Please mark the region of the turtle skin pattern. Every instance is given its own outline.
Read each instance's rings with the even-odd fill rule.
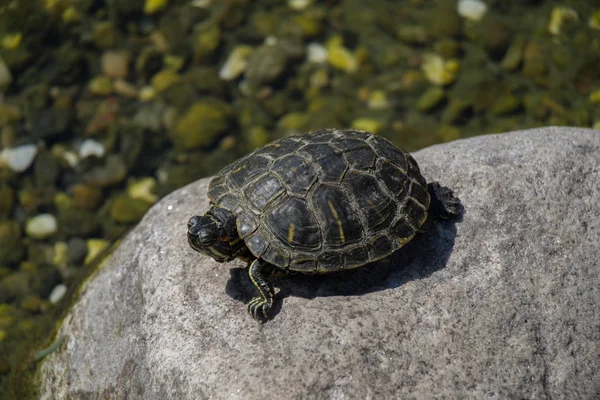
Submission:
[[[430,199],[426,182],[412,156],[396,147],[384,138],[363,131],[327,129],[278,140],[236,161],[225,168],[210,182],[208,196],[215,205],[232,211],[235,216],[238,233],[254,256],[286,271],[296,271],[304,273],[325,273],[358,267],[389,255],[410,241],[426,220]]]

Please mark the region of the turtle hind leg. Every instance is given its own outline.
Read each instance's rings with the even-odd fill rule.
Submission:
[[[429,206],[427,219],[419,229],[419,232],[424,232],[431,228],[438,219],[447,219],[461,214],[463,209],[461,202],[454,194],[452,190],[446,187],[442,186],[437,182],[432,182],[427,185],[427,188],[430,195],[431,201]]]
[[[267,321],[274,301],[274,290],[270,281],[271,278],[275,269],[274,266],[260,259],[257,259],[250,263],[248,270],[249,276],[259,295],[251,299],[247,306],[249,314],[256,320],[259,322],[263,322]]]
[[[446,219],[461,214],[463,208],[461,202],[454,194],[452,190],[444,186],[442,186],[437,182],[433,182],[426,185],[431,198],[430,209],[435,218],[441,218]]]

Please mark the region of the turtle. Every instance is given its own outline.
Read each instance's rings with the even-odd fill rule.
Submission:
[[[360,267],[389,256],[407,243],[419,232],[425,231],[439,218],[448,218],[459,214],[462,206],[452,190],[435,182],[427,183],[413,157],[380,135],[353,129],[321,129],[304,134],[279,139],[256,150],[225,167],[210,181],[208,189],[209,209],[203,216],[191,216],[187,226],[188,243],[195,250],[220,262],[227,262],[237,258],[248,262],[248,275],[258,294],[247,304],[249,314],[260,323],[269,320],[274,301],[274,290],[271,280],[274,275],[330,273]]]

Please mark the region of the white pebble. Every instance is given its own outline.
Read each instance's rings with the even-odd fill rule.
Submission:
[[[36,239],[45,239],[50,237],[56,233],[57,229],[57,222],[55,217],[51,214],[39,214],[28,221],[26,225],[26,232],[29,237]]]
[[[67,288],[64,284],[60,284],[56,286],[55,286],[52,291],[49,297],[49,301],[53,304],[57,304],[67,292]]]
[[[459,0],[457,4],[457,11],[459,15],[467,19],[475,21],[479,21],[484,16],[487,11],[487,5],[483,2],[479,0]]]
[[[294,10],[299,11],[303,10],[309,6],[311,2],[311,0],[288,0],[288,4],[290,8]]]
[[[326,62],[328,55],[327,49],[323,45],[316,43],[310,43],[307,47],[307,54],[308,54],[307,58],[309,62],[314,63],[322,63]]]
[[[38,147],[33,144],[29,144],[11,148],[4,149],[0,154],[0,160],[12,170],[19,173],[25,171],[30,167],[38,152]]]
[[[252,47],[245,45],[241,45],[234,48],[228,57],[226,61],[222,67],[219,72],[219,77],[224,80],[228,81],[233,80],[239,77],[246,69],[249,57],[252,53]]]
[[[78,156],[74,152],[68,151],[62,155],[63,159],[67,162],[69,166],[73,168],[74,167],[78,164],[79,160]]]
[[[99,158],[103,157],[105,153],[105,149],[103,145],[97,141],[92,139],[86,139],[81,145],[79,151],[79,155],[81,159],[88,158],[86,157],[94,156]]]

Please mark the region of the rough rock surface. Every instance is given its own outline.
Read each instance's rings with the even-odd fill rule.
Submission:
[[[107,398],[148,399],[247,399],[278,398],[349,399],[353,398],[540,399],[600,399],[600,132],[573,128],[548,128],[479,137],[436,146],[414,153],[426,176],[454,189],[465,205],[465,215],[456,222],[447,221],[409,243],[388,262],[337,275],[277,279],[281,306],[273,320],[261,326],[249,317],[243,304],[252,294],[242,263],[219,264],[189,249],[185,235],[187,218],[206,209],[206,179],[176,191],[154,206],[91,280],[59,332],[67,337],[60,350],[46,358],[41,367],[42,398],[102,399]]]

